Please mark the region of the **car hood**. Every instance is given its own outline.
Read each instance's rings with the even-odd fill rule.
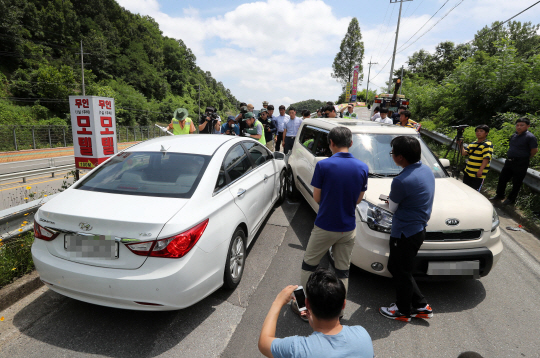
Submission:
[[[452,178],[437,178],[435,181],[435,194],[431,217],[426,231],[470,230],[475,229],[491,230],[493,206],[483,195],[459,181]],[[368,182],[368,188],[364,198],[368,201],[385,209],[389,208],[378,198],[382,194],[388,195],[390,192],[392,178],[370,178]],[[447,219],[459,219],[459,224],[455,226],[449,226],[445,223]]]

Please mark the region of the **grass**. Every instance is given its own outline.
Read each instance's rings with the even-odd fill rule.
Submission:
[[[33,271],[34,269],[34,265],[31,254],[31,246],[34,240],[34,236],[33,232],[27,232],[19,237],[4,241],[0,240],[0,288],[14,281],[15,279]]]

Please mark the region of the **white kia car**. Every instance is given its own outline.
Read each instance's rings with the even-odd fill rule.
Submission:
[[[435,177],[436,188],[431,218],[426,229],[426,238],[416,258],[415,276],[459,278],[479,277],[487,275],[496,263],[503,249],[500,235],[498,215],[491,204],[483,195],[455,179],[448,176],[444,167],[448,167],[450,163],[445,159],[438,160],[433,154],[414,129],[368,121],[358,121],[339,119],[306,119],[298,132],[292,152],[288,158],[287,189],[289,196],[299,192],[317,213],[318,205],[313,198],[313,189],[311,182],[316,163],[331,155],[327,140],[328,131],[337,126],[345,126],[353,132],[353,144],[349,152],[369,166],[368,188],[362,202],[357,206],[356,215],[357,230],[356,241],[351,258],[353,264],[369,272],[384,276],[391,276],[387,269],[389,250],[389,241],[393,215],[387,204],[378,199],[381,194],[388,195],[393,177],[399,175],[401,168],[395,164],[390,154],[392,138],[403,135],[413,136],[420,141],[422,152],[421,161],[431,169]]]
[[[233,288],[240,282],[244,268],[246,250],[273,206],[284,197],[285,164],[283,153],[272,153],[255,140],[223,135],[185,135],[152,139],[128,148],[97,167],[68,189],[42,206],[35,215],[35,241],[32,247],[33,260],[42,280],[53,291],[79,300],[101,305],[128,309],[147,310],[168,310],[185,308],[201,300],[222,286]]]

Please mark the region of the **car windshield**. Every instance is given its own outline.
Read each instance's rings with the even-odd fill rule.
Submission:
[[[124,152],[117,155],[95,171],[89,174],[75,189],[121,194],[163,197],[190,198],[197,186],[211,157],[191,154],[152,152]]]
[[[398,175],[403,169],[395,164],[390,153],[392,149],[390,144],[393,138],[399,135],[371,134],[353,134],[353,144],[350,150],[354,157],[362,161],[368,165],[371,176],[390,177]],[[425,143],[421,139],[419,136],[413,136],[418,139],[421,145],[421,159],[422,163],[430,168],[436,178],[442,178],[447,176],[444,171]]]

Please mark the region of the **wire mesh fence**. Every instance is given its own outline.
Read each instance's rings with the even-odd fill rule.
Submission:
[[[72,130],[71,126],[61,126],[57,125],[45,126],[35,126],[14,125],[10,126],[0,126],[0,152],[36,149],[66,147],[73,146]],[[133,126],[123,127],[119,126],[117,129],[117,137],[118,143],[128,142],[141,141],[165,135],[160,129],[154,126]]]

